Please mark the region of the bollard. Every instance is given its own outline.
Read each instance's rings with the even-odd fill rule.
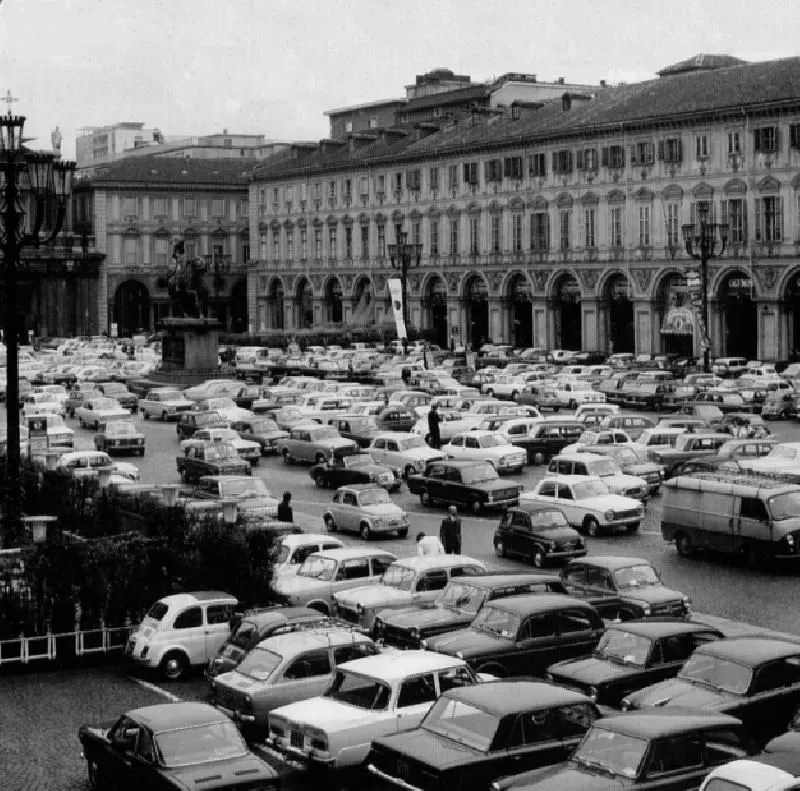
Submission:
[[[174,485],[163,485],[159,487],[162,497],[163,505],[169,508],[176,507],[178,495],[181,487],[173,484]]]
[[[223,513],[223,517],[226,523],[231,524],[236,524],[238,513],[238,506],[236,500],[223,500],[222,503]]]
[[[22,521],[26,532],[30,534],[34,543],[39,544],[44,543],[47,539],[49,527],[57,521],[57,517],[49,515],[22,516]]]

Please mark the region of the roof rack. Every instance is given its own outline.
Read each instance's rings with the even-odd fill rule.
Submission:
[[[777,473],[760,473],[743,470],[737,472],[720,470],[718,471],[701,471],[675,476],[705,480],[752,486],[769,489],[788,485],[798,485],[798,480],[794,477]]]

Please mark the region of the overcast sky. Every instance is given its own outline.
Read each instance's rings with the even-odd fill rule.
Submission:
[[[694,3],[629,0],[224,0],[0,0],[0,95],[18,97],[12,111],[27,116],[26,133],[38,140],[31,145],[49,149],[51,129],[61,126],[64,156],[74,156],[75,137],[80,128],[137,120],[168,135],[200,135],[218,132],[261,133],[272,139],[321,139],[329,129],[323,110],[385,98],[401,97],[416,75],[441,66],[482,81],[509,71],[535,73],[542,81],[564,76],[568,82],[630,82],[653,78],[658,69],[701,52],[730,54],[751,61],[798,55],[797,32],[800,27],[800,3],[786,1],[771,9],[757,0],[706,0]]]

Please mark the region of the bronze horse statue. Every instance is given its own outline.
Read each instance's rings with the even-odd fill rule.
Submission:
[[[208,303],[209,291],[205,283],[206,266],[200,258],[186,259],[184,242],[180,241],[173,246],[173,257],[174,267],[168,281],[168,292],[185,316],[198,318],[206,317]]]

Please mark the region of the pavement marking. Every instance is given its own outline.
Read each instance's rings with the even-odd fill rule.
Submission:
[[[164,697],[171,702],[174,703],[182,702],[183,698],[163,689],[157,685],[132,676],[128,676],[128,679],[139,685],[147,690]]]

